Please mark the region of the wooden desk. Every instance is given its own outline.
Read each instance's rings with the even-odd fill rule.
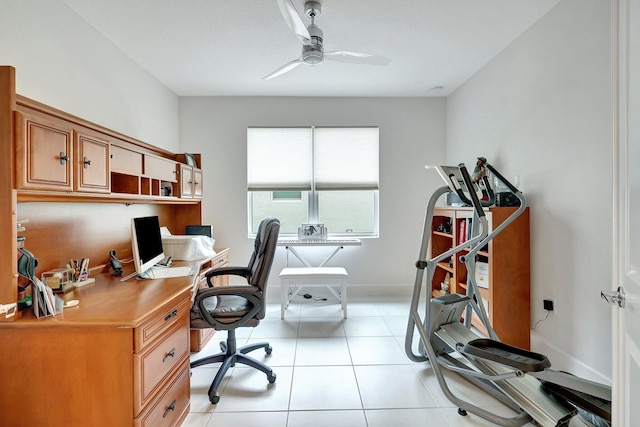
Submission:
[[[107,273],[96,275],[96,282],[63,295],[64,300],[79,299],[79,306],[65,309],[62,315],[38,320],[30,310],[19,320],[10,324],[0,324],[0,338],[5,354],[0,367],[3,391],[0,395],[0,426],[160,426],[179,425],[187,415],[190,406],[189,355],[189,314],[193,293],[199,283],[200,276],[147,280],[130,279],[123,282]],[[203,270],[212,266],[206,262],[197,262]],[[190,263],[175,261],[175,265],[186,265]],[[133,267],[126,265],[124,274]]]
[[[152,426],[179,425],[189,411],[189,311],[193,289],[200,284],[198,277],[122,282],[102,273],[113,249],[120,259],[132,258],[130,218],[157,215],[173,234],[182,234],[187,225],[202,224],[202,170],[195,168],[186,169],[184,154],[173,153],[16,94],[15,69],[0,65],[0,148],[4,154],[0,160],[0,305],[18,302],[18,286],[26,283],[17,274],[17,219],[30,219],[29,226],[19,234],[27,239],[25,245],[39,260],[35,273],[38,278],[45,271],[59,267],[71,258],[91,258],[90,276],[97,282],[64,295],[64,300],[79,299],[81,304],[56,317],[36,320],[30,311],[23,311],[10,318],[0,317],[0,340],[3,352],[0,362],[0,426]],[[198,164],[203,164],[199,154],[194,154]]]

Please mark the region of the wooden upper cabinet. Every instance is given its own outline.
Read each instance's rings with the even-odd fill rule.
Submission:
[[[41,118],[16,111],[16,184],[19,189],[45,189],[69,191],[73,191],[73,171],[71,159],[73,158],[73,129],[71,125],[60,122],[49,121]]]
[[[74,162],[76,169],[75,176],[77,177],[75,187],[75,191],[83,191],[107,193],[110,192],[110,142],[104,139],[80,132],[76,132],[76,154]]]
[[[149,178],[158,179],[162,181],[174,182],[178,181],[177,177],[178,171],[177,166],[177,162],[164,158],[146,154],[144,156],[144,175]]]
[[[202,170],[185,164],[180,164],[180,190],[181,188],[180,197],[183,198],[203,198],[203,175]]]
[[[15,168],[11,172],[15,177],[15,187],[17,191],[17,201],[39,201],[41,197],[66,201],[101,200],[111,199],[115,202],[124,198],[128,200],[138,196],[145,201],[158,198],[164,202],[170,198],[176,203],[197,203],[203,197],[202,184],[202,170],[193,165],[187,165],[185,154],[175,154],[127,137],[82,119],[51,108],[26,98],[19,98],[16,109],[12,110],[15,157]],[[193,154],[195,161],[201,162],[200,154]]]
[[[127,174],[136,175],[141,175],[143,172],[143,157],[142,153],[123,148],[118,146],[112,145],[111,148],[111,171]]]

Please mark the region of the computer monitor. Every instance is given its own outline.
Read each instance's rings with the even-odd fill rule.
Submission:
[[[131,227],[132,225],[132,247],[135,269],[137,274],[141,275],[159,262],[163,260],[165,256],[163,250],[159,221],[158,215],[146,217],[132,218]]]

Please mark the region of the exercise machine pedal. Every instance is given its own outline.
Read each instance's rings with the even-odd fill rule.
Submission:
[[[551,363],[546,356],[490,339],[476,339],[467,343],[461,351],[472,356],[499,363],[509,366],[524,372],[538,372],[550,367]]]

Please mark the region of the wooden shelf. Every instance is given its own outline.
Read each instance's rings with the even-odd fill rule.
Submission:
[[[529,294],[530,272],[530,260],[529,209],[505,229],[482,250],[478,252],[479,261],[488,263],[489,271],[488,288],[479,287],[480,295],[484,301],[490,321],[501,340],[512,345],[528,349],[530,345],[530,298]],[[459,237],[461,230],[460,224],[473,216],[472,208],[444,207],[435,208],[430,245],[430,258],[451,249],[451,245],[465,240]],[[432,296],[437,296],[441,293],[440,286],[447,274],[451,274],[450,292],[454,293],[465,294],[467,287],[467,274],[466,267],[460,260],[460,256],[466,254],[469,250],[464,250],[453,256],[452,268],[446,261],[438,263],[432,282]],[[496,207],[485,210],[490,229],[494,229],[507,219],[518,208]],[[478,319],[473,319],[472,324],[482,331],[485,331]],[[443,224],[451,228],[451,234],[439,230]]]
[[[192,205],[201,203],[201,199],[186,199],[170,196],[148,195],[120,193],[101,194],[97,193],[67,192],[46,191],[32,190],[17,190],[17,202],[85,202],[141,204],[142,203],[188,205]]]
[[[451,233],[447,233],[443,232],[433,231],[434,236],[435,235],[444,237],[453,239],[453,235]]]
[[[450,263],[440,262],[442,263],[437,263],[437,266],[453,274],[454,270],[454,268],[453,267],[448,264]]]

